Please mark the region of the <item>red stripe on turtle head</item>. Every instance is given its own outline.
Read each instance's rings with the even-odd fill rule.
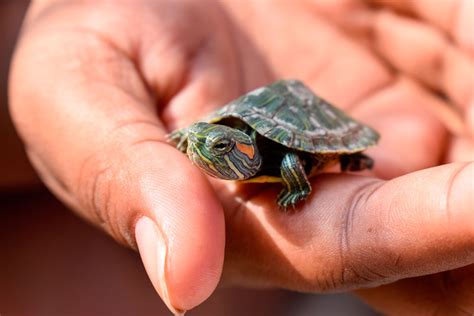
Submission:
[[[240,152],[241,152],[251,159],[253,159],[255,155],[254,145],[249,145],[237,142],[236,145],[236,146]]]

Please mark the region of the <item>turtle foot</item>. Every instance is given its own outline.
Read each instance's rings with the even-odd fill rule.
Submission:
[[[374,163],[373,159],[366,155],[361,153],[353,153],[355,154],[345,155],[341,155],[340,157],[341,171],[360,171],[368,169],[372,169],[374,165]]]
[[[277,202],[279,206],[281,211],[287,211],[289,207],[293,208],[293,210],[294,210],[297,204],[301,201],[302,201],[306,200],[309,195],[311,191],[310,189],[301,191],[291,192],[284,188],[279,194],[277,198]]]
[[[178,129],[180,130],[176,130],[171,133],[167,135],[167,141],[175,145],[175,147],[179,150],[184,153],[186,153],[188,144],[187,141],[188,136],[187,135],[187,130],[185,129]]]

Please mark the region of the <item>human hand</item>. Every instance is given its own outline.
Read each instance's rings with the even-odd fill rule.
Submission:
[[[182,154],[165,142],[165,135],[174,128],[248,90],[243,73],[257,80],[262,71],[257,66],[245,65],[236,51],[230,28],[218,5],[211,1],[120,1],[33,1],[28,13],[12,66],[10,82],[10,100],[12,116],[25,143],[29,157],[44,181],[53,192],[82,216],[103,229],[119,242],[139,250],[152,282],[170,308],[189,309],[202,302],[215,288],[221,276],[224,254],[224,217],[221,205],[208,181]]]
[[[382,137],[380,145],[370,151],[376,162],[375,176],[393,180],[382,182],[342,175],[316,179],[314,185],[316,191],[300,213],[289,218],[280,214],[256,211],[255,225],[229,224],[236,235],[246,237],[235,238],[235,250],[253,242],[261,245],[260,249],[246,252],[246,256],[261,258],[252,265],[246,264],[246,274],[256,270],[268,285],[269,273],[274,285],[304,290],[328,291],[354,287],[376,287],[356,292],[374,307],[390,315],[472,314],[474,310],[473,186],[474,170],[472,163],[458,163],[474,159],[474,64],[473,11],[469,1],[381,1],[377,4],[356,0],[295,2],[275,1],[268,5],[240,6],[237,1],[228,0],[231,10],[268,59],[277,77],[298,77],[311,85],[317,93],[352,112],[355,116],[379,130]],[[250,234],[256,227],[263,227],[267,234]],[[273,249],[277,255],[269,256],[265,249]],[[391,9],[408,14],[411,18],[395,13]],[[444,163],[451,163],[437,168],[426,169]]]
[[[454,164],[409,175],[386,183],[372,178],[344,175],[329,175],[314,179],[315,192],[299,213],[290,216],[277,212],[274,202],[278,188],[243,186],[213,181],[214,189],[180,152],[163,143],[164,135],[173,128],[185,125],[243,92],[279,77],[296,77],[304,80],[324,97],[343,107],[353,107],[353,114],[381,131],[382,143],[370,153],[376,160],[376,176],[390,178],[438,164],[445,149],[444,142],[448,136],[445,127],[431,111],[431,105],[443,103],[404,75],[394,75],[358,41],[335,30],[334,23],[325,21],[298,7],[270,6],[276,15],[253,11],[257,18],[246,18],[249,40],[244,37],[216,3],[171,2],[89,3],[38,2],[32,6],[15,60],[10,89],[12,111],[33,162],[49,187],[80,214],[102,227],[120,242],[136,247],[134,236],[151,280],[168,305],[180,309],[190,309],[210,295],[219,280],[224,254],[224,232],[227,236],[224,282],[260,286],[274,286],[311,291],[339,290],[387,283],[402,278],[449,270],[473,263],[470,187],[466,187],[473,166]],[[134,225],[144,214],[156,223],[166,242],[166,253],[160,257],[153,226],[147,218]],[[450,223],[437,202],[426,198],[433,195],[447,202],[449,193]],[[238,19],[240,13],[256,8],[245,6],[233,11]],[[307,42],[308,34],[319,40]],[[262,54],[254,52],[253,41]],[[455,178],[451,190],[446,185]],[[418,152],[410,149],[428,148]]]

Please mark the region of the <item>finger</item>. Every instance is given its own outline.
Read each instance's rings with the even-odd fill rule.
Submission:
[[[380,178],[389,179],[418,170],[436,166],[443,160],[447,139],[447,133],[444,123],[446,119],[443,112],[437,113],[440,101],[427,92],[414,81],[400,76],[394,83],[375,93],[369,98],[355,105],[351,112],[356,118],[376,129],[381,135],[379,143],[366,152],[373,157],[375,161],[374,173]]]
[[[474,265],[469,266],[433,275],[429,275],[421,277],[401,280],[392,284],[388,284],[374,289],[366,289],[357,291],[357,294],[378,310],[382,312],[389,313],[393,315],[428,315],[432,314],[451,315],[470,315],[474,313],[474,292],[471,285],[474,284]]]
[[[182,10],[161,17],[160,28],[154,24],[146,31],[149,35],[146,42],[140,50],[141,61],[139,65],[146,80],[157,95],[160,102],[162,119],[171,129],[184,127],[198,119],[202,119],[217,107],[223,105],[242,94],[274,80],[265,62],[239,29],[230,23],[225,10],[221,8],[218,2],[203,2],[188,1],[175,3]],[[164,10],[163,5],[155,3],[157,10]],[[180,30],[179,34],[168,29]],[[193,23],[185,23],[181,21],[193,21]],[[183,85],[183,77],[187,81]]]
[[[209,183],[189,162],[182,154],[163,142],[165,131],[157,118],[153,101],[128,55],[94,32],[69,26],[68,22],[78,10],[54,12],[62,22],[44,20],[35,24],[24,37],[16,54],[11,77],[11,108],[15,121],[39,172],[49,186],[81,215],[106,231],[118,241],[138,249],[153,283],[162,297],[171,309],[180,310],[192,308],[208,297],[218,283],[223,262],[224,242],[224,227],[222,209]],[[92,16],[84,15],[80,21],[87,20]]]
[[[403,13],[426,15],[429,21],[439,25],[443,17],[455,18],[459,18],[472,24],[474,19],[465,19],[449,12],[454,11],[458,12],[458,5],[471,6],[473,1],[445,0],[434,3],[430,1],[391,1],[377,0],[369,1],[340,0],[329,2],[322,1],[311,2],[311,7],[337,24],[349,35],[354,36],[360,43],[365,42],[375,47],[392,66],[413,76],[429,86],[448,95],[454,103],[467,111],[473,107],[474,71],[474,65],[473,56],[456,45],[452,43],[443,31],[431,24],[399,15],[386,10],[372,9],[367,4],[376,3]],[[463,27],[464,32],[474,39],[471,30],[474,25]],[[468,127],[474,126],[474,120],[467,118]],[[466,14],[465,9],[458,14],[470,15],[474,10]]]
[[[453,45],[435,28],[427,24],[385,11],[380,11],[374,15],[373,24],[373,43],[377,51],[391,64],[396,68],[420,80],[427,85],[444,93],[451,99],[453,103],[466,111],[473,99],[474,77],[474,59]]]
[[[472,31],[474,28],[474,3],[469,0],[442,0],[434,2],[429,0],[414,1],[406,0],[401,1],[379,0],[369,0],[369,2],[406,13],[413,14],[431,23],[447,33],[464,49],[474,54],[474,35]]]
[[[225,278],[230,282],[249,284],[256,279],[259,286],[277,286],[303,291],[332,291],[380,285],[404,278],[434,273],[468,265],[474,262],[474,233],[472,209],[474,192],[471,183],[474,170],[474,164],[458,163],[427,169],[385,182],[369,178],[343,175],[327,175],[314,179],[312,195],[300,211],[288,213],[277,212],[274,202],[277,191],[273,190],[249,200],[244,211],[226,214],[227,232],[227,245]]]
[[[447,162],[453,162],[466,161],[464,162],[474,161],[474,142],[472,138],[468,137],[453,137],[450,142],[446,159]]]
[[[253,37],[258,48],[267,59],[276,77],[291,78],[298,78],[310,86],[316,93],[339,107],[348,108],[362,100],[379,89],[391,83],[392,77],[388,69],[369,50],[355,42],[326,20],[314,14],[311,10],[307,10],[308,6],[296,5],[291,2],[279,1],[269,6],[261,5],[251,2],[244,6],[240,6],[238,1],[226,1],[228,7],[241,26]],[[249,19],[248,16],[265,16],[265,19]]]

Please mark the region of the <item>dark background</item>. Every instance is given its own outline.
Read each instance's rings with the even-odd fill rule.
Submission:
[[[20,27],[21,21],[29,1],[21,0],[0,0],[0,146],[0,191],[10,190],[15,188],[28,186],[36,182],[33,173],[23,153],[21,144],[15,133],[8,115],[7,96],[7,88],[8,68],[15,41]]]
[[[7,97],[8,68],[14,45],[28,1],[20,0],[0,0],[0,297],[0,316],[36,315],[169,315],[151,286],[142,267],[137,254],[116,244],[106,236],[73,215],[42,186],[28,163],[21,143],[14,130],[8,114]],[[368,308],[351,295],[307,295],[278,290],[264,291],[237,289],[220,289],[206,302],[188,315],[273,315],[277,316],[292,315],[298,316],[315,315],[376,315]]]

